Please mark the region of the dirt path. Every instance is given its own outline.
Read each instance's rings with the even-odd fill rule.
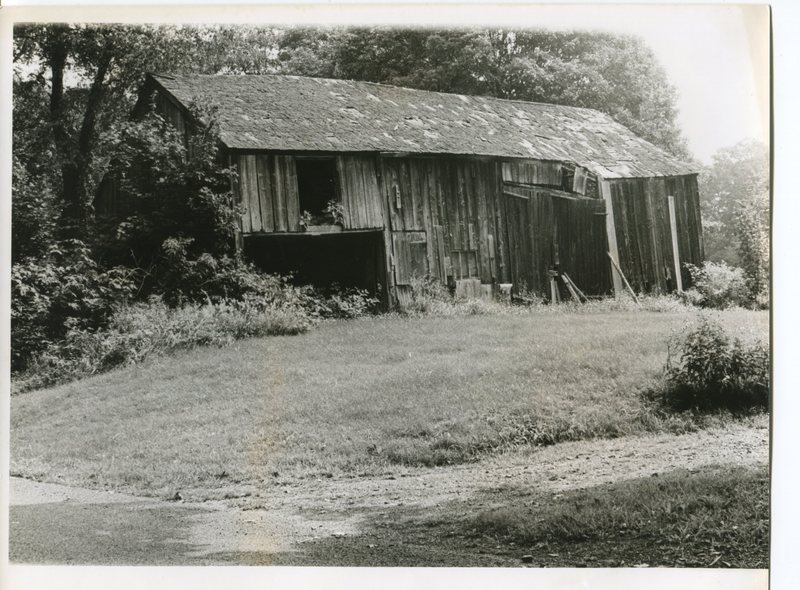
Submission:
[[[247,562],[250,555],[256,562],[308,563],[303,554],[319,540],[334,539],[345,541],[362,535],[369,522],[391,519],[412,509],[424,510],[435,518],[437,505],[479,497],[475,509],[491,506],[491,492],[507,486],[524,487],[546,494],[668,472],[678,468],[694,469],[707,465],[754,465],[768,463],[768,432],[766,420],[754,428],[738,425],[683,435],[662,435],[560,444],[551,447],[509,453],[469,465],[411,470],[400,475],[381,478],[323,479],[270,488],[256,496],[234,500],[203,502],[166,502],[11,478],[11,561],[57,561],[99,563],[210,563]],[[90,550],[99,535],[103,547],[114,546],[115,535],[123,535],[124,548],[101,551],[103,562],[92,558]],[[67,555],[61,549],[52,555],[46,547],[56,544],[85,548]],[[490,565],[473,555],[463,558]],[[59,520],[76,521],[69,527]],[[88,527],[86,521],[102,520]]]

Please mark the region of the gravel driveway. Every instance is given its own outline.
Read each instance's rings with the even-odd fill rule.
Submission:
[[[265,489],[257,495],[232,500],[200,502],[166,501],[11,478],[10,503],[10,561],[18,563],[159,564],[214,564],[235,563],[294,564],[367,563],[371,565],[519,565],[489,553],[458,550],[438,554],[423,543],[415,547],[374,547],[362,534],[367,521],[388,520],[417,508],[435,517],[437,506],[476,497],[474,509],[486,509],[486,492],[503,485],[527,486],[543,492],[558,492],[672,471],[678,468],[694,469],[707,465],[757,465],[769,462],[769,426],[766,418],[754,427],[739,424],[682,435],[658,435],[560,444],[540,449],[525,449],[493,457],[474,464],[426,469],[409,469],[388,477],[308,480]]]

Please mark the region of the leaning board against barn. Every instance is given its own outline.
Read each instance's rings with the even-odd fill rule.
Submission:
[[[243,209],[238,242],[247,255],[267,270],[294,273],[298,280],[363,287],[381,294],[390,306],[404,300],[415,278],[430,277],[463,293],[481,295],[510,283],[514,292],[547,296],[570,296],[562,282],[554,294],[550,278],[565,273],[586,295],[601,296],[623,289],[616,262],[635,291],[663,293],[677,289],[676,268],[685,287],[690,279],[683,263],[699,264],[704,258],[696,170],[637,136],[598,111],[573,107],[432,92],[363,82],[274,75],[244,76],[152,76],[148,77],[136,111],[153,108],[187,134],[200,121],[191,121],[190,105],[214,106],[225,156],[239,172],[233,190]]]

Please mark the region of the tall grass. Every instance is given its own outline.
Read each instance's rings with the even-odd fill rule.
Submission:
[[[692,311],[694,307],[684,298],[674,295],[638,295],[638,303],[624,293],[618,298],[606,297],[583,302],[568,300],[555,305],[548,303],[540,297],[530,294],[514,297],[512,301],[505,302],[494,299],[474,299],[464,300],[455,298],[445,286],[432,278],[412,278],[410,282],[410,290],[407,297],[400,305],[400,313],[414,317],[432,316],[437,317],[453,317],[477,315],[513,315],[597,313],[622,312],[666,312],[675,313]]]
[[[188,304],[175,308],[168,307],[160,299],[119,307],[112,316],[107,328],[95,331],[75,329],[68,331],[66,338],[35,358],[26,371],[14,381],[14,392],[18,393],[103,372],[119,366],[138,364],[151,357],[202,346],[224,346],[242,338],[260,336],[297,334],[308,330],[313,323],[305,310],[297,305],[277,304],[247,296],[241,302],[235,300],[204,304]]]

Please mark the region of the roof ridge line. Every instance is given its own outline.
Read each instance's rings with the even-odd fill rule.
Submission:
[[[320,81],[339,82],[354,82],[360,84],[367,84],[386,88],[401,89],[399,90],[454,96],[462,96],[476,99],[481,98],[495,100],[510,103],[521,103],[527,105],[533,105],[552,108],[554,107],[601,114],[617,123],[609,114],[599,110],[587,107],[583,107],[538,101],[534,101],[516,98],[505,98],[493,96],[457,93],[423,89],[350,78],[329,78],[313,76],[307,76],[292,74],[183,74],[174,75],[150,73],[150,75],[167,79],[207,77],[212,78],[233,77],[237,78],[254,77],[300,78]]]

